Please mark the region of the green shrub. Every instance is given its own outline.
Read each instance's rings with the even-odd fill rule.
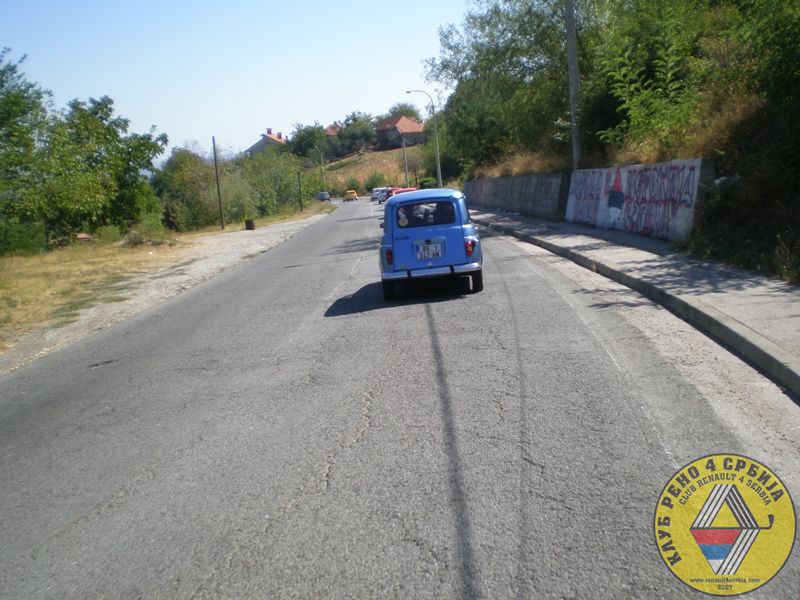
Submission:
[[[383,173],[373,172],[366,178],[364,182],[364,186],[367,191],[372,190],[373,188],[386,186],[387,182],[386,178]]]
[[[421,177],[419,180],[419,187],[422,189],[427,189],[434,188],[438,187],[438,179],[434,177]]]
[[[139,246],[145,243],[145,239],[139,232],[134,229],[130,231],[126,234],[121,242],[123,246]]]
[[[148,243],[155,245],[161,244],[169,239],[170,233],[163,223],[161,214],[156,212],[153,212],[144,214],[139,223],[135,224],[127,234],[122,239],[121,244],[125,246],[136,246]]]
[[[163,225],[160,214],[156,212],[151,212],[143,215],[140,222],[133,228],[146,239],[152,241],[162,241],[170,238],[169,230]]]
[[[712,258],[765,274],[781,277],[791,282],[800,282],[800,217],[792,202],[783,202],[767,190],[765,185],[754,186],[751,182],[742,182],[724,189],[707,200],[703,209],[696,219],[688,246],[693,254],[702,258]]]
[[[352,177],[347,180],[347,189],[350,189],[358,191],[360,188],[358,179]]]
[[[232,172],[225,176],[222,186],[224,212],[226,221],[231,222],[241,222],[247,218],[260,213],[258,198],[256,193],[253,188],[243,175],[237,172]],[[213,190],[213,196],[212,200],[216,203],[216,190]]]
[[[42,251],[45,246],[45,241],[44,228],[42,222],[19,222],[16,218],[0,222],[0,254],[11,253],[16,252],[26,254],[37,253]]]
[[[105,244],[116,243],[122,239],[122,235],[118,227],[114,225],[105,225],[107,226],[102,226],[96,229],[93,234],[94,239],[101,243]]]

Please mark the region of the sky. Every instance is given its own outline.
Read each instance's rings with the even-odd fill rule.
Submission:
[[[289,136],[298,124],[326,126],[356,110],[375,115],[385,114],[397,102],[412,102],[424,116],[430,103],[424,94],[405,94],[405,89],[425,89],[440,105],[450,92],[435,82],[426,82],[424,60],[439,56],[439,27],[450,23],[460,26],[471,0],[406,0],[399,2],[348,0],[232,0],[211,2],[206,0],[119,1],[115,0],[2,0],[0,46],[12,49],[5,59],[15,61],[27,55],[20,68],[27,79],[52,92],[55,109],[64,109],[70,100],[111,96],[117,114],[130,120],[129,133],[147,133],[153,125],[156,133],[167,133],[170,147],[187,147],[210,153],[212,135],[222,153],[237,153],[252,145],[268,127]]]

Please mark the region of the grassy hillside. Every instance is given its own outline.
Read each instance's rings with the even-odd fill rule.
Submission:
[[[355,180],[358,193],[364,194],[374,187],[394,185],[401,186],[405,183],[403,152],[401,148],[383,151],[368,152],[358,156],[354,155],[326,165],[325,176],[327,188],[338,195],[351,188]],[[412,187],[417,185],[416,173],[419,178],[423,177],[422,158],[422,146],[412,146],[406,148],[409,174],[409,183]]]

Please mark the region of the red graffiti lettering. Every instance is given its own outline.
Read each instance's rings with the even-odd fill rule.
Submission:
[[[586,170],[574,173],[572,180],[570,192],[574,199],[574,211],[572,220],[575,222],[596,225],[603,191],[603,172],[599,170]]]
[[[623,218],[626,230],[659,238],[669,238],[671,221],[683,207],[690,209],[694,206],[697,173],[694,166],[669,164],[627,169]]]

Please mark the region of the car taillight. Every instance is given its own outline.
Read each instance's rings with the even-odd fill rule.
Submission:
[[[389,247],[386,251],[385,255],[386,257],[386,261],[388,265],[392,265],[393,263],[393,250]]]
[[[468,257],[472,257],[472,256],[477,245],[477,242],[474,240],[469,240],[465,242],[465,248],[467,256]]]

